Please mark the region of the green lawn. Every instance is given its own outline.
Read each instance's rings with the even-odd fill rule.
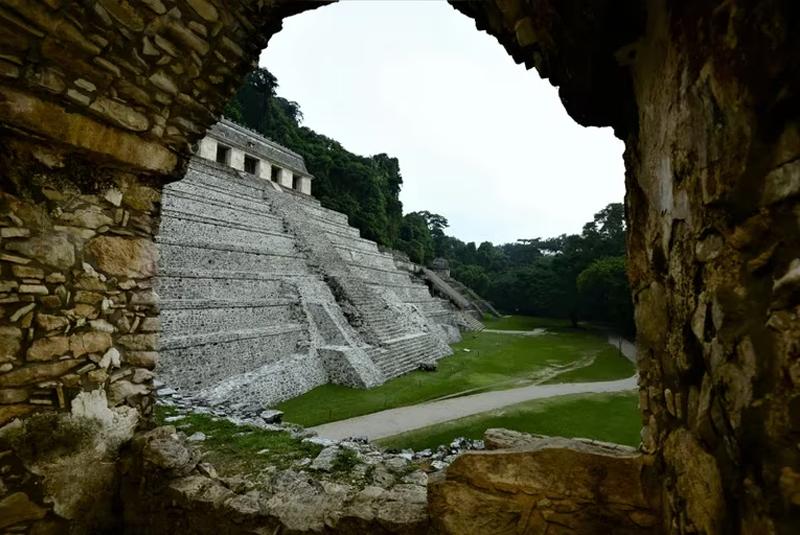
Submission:
[[[512,330],[521,330],[526,331],[538,328],[563,329],[571,327],[569,321],[563,319],[528,316],[509,315],[499,318],[494,318],[490,316],[485,316],[482,322],[487,329]]]
[[[437,372],[412,372],[370,390],[356,389],[335,385],[323,385],[301,396],[280,404],[277,408],[285,412],[285,420],[307,426],[311,426],[379,411],[384,409],[415,404],[447,396],[474,394],[482,391],[506,389],[538,382],[566,382],[608,380],[628,377],[634,373],[634,367],[600,336],[588,331],[570,329],[564,321],[535,318],[513,318],[504,318],[507,324],[524,326],[524,331],[545,326],[553,331],[539,336],[524,336],[486,333],[466,334],[462,342],[453,345],[454,355],[440,360]],[[583,369],[564,372],[559,376],[553,377],[555,369],[593,358],[594,364]]]
[[[448,444],[456,437],[480,439],[487,428],[499,427],[532,433],[573,438],[581,437],[634,446],[639,445],[641,424],[638,406],[638,395],[634,393],[597,394],[562,397],[532,401],[418,430],[377,441],[381,447],[402,449],[411,448],[417,451],[427,448],[435,448],[442,444]]]

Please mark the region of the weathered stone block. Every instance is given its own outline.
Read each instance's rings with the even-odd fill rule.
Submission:
[[[47,510],[31,501],[29,497],[23,492],[15,492],[0,500],[0,528],[5,528],[12,525],[24,522],[28,522],[41,519],[46,515]]]
[[[96,229],[104,225],[109,225],[113,224],[113,219],[109,216],[98,206],[91,206],[62,214],[59,220],[69,225],[92,229]]]
[[[109,388],[109,402],[114,406],[122,404],[129,397],[149,394],[150,390],[146,385],[133,383],[125,380],[120,380],[111,384]]]
[[[157,271],[157,263],[158,253],[155,245],[151,240],[140,238],[127,238],[108,236],[98,236],[90,241],[86,247],[85,251],[95,259],[97,270],[110,275],[133,278],[145,278],[154,276]]]
[[[69,339],[69,347],[74,357],[79,357],[85,354],[92,353],[102,353],[111,347],[112,343],[111,335],[105,332],[92,331],[85,333],[72,335]]]
[[[600,533],[651,534],[656,527],[660,513],[658,495],[653,495],[645,485],[649,459],[632,449],[613,445],[551,437],[516,437],[511,441],[519,446],[514,449],[463,453],[443,472],[429,479],[429,509],[433,523],[443,534],[530,533],[543,533],[568,527],[574,533]]]
[[[138,132],[145,131],[149,128],[150,124],[147,116],[130,107],[115,100],[99,97],[91,103],[90,108],[120,126],[129,130]]]
[[[27,256],[49,266],[64,270],[71,268],[75,263],[75,251],[73,246],[63,233],[50,233],[21,241],[9,242],[6,246],[7,249]]]
[[[44,272],[42,269],[34,267],[16,265],[12,267],[12,272],[15,277],[22,278],[31,278],[40,279],[44,278]]]
[[[47,287],[43,285],[33,284],[21,284],[19,288],[19,293],[25,293],[39,295],[46,295],[50,292]]]
[[[2,326],[0,329],[0,363],[13,361],[17,359],[21,346],[22,332],[19,328],[10,326]]]
[[[145,368],[150,370],[155,369],[158,363],[158,353],[154,351],[126,351],[124,355],[124,361],[128,364],[132,366]]]
[[[158,334],[131,334],[118,337],[117,341],[120,346],[127,349],[137,351],[145,351],[154,350],[157,348],[158,338]]]
[[[0,237],[5,238],[12,238],[29,237],[31,233],[29,229],[25,228],[15,227],[2,227],[0,230]]]
[[[26,389],[2,388],[4,389],[0,389],[0,404],[9,404],[22,403],[28,400],[29,395],[29,391]]]
[[[55,336],[53,337],[36,339],[26,353],[28,361],[44,361],[51,360],[64,355],[70,351],[69,339],[64,336]]]
[[[52,363],[34,364],[19,368],[0,376],[0,387],[11,386],[22,386],[47,380],[59,377],[64,375],[84,361],[76,359],[60,360]]]

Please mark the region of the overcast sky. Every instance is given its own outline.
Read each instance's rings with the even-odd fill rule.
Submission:
[[[520,239],[579,232],[583,224],[608,203],[624,200],[623,143],[613,137],[611,129],[582,128],[567,115],[557,96],[557,90],[535,72],[515,63],[493,37],[476,30],[473,21],[457,12],[442,0],[348,0],[287,19],[262,55],[261,64],[279,78],[279,95],[300,103],[305,125],[342,143],[346,149],[364,156],[384,152],[399,159],[404,183],[401,196],[405,212],[427,210],[443,215],[451,222],[448,233],[466,241],[503,243]]]

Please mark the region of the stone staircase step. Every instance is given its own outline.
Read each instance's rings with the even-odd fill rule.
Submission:
[[[269,232],[259,232],[205,223],[196,222],[188,225],[189,220],[168,217],[162,220],[162,227],[164,231],[157,239],[158,243],[180,244],[203,246],[210,245],[227,250],[233,250],[259,252],[266,254],[294,254],[296,250],[294,239],[284,234]]]
[[[261,304],[255,306],[237,302],[233,307],[231,303],[217,302],[212,303],[206,302],[200,303],[196,301],[189,303],[184,302],[182,307],[162,307],[160,319],[161,328],[169,332],[195,332],[207,334],[223,332],[250,330],[255,324],[261,327],[276,327],[289,323],[292,318],[292,302]]]
[[[434,361],[444,355],[438,349],[438,345],[433,336],[427,333],[417,333],[389,341],[381,346],[380,350],[373,352],[373,359],[387,378],[401,375],[417,368],[420,363]]]
[[[184,196],[180,197],[171,195],[166,198],[162,207],[167,213],[203,215],[208,219],[220,222],[228,221],[243,226],[275,232],[283,232],[282,222],[265,211],[238,209],[234,206],[207,198]]]
[[[237,337],[231,336],[225,337],[217,336],[185,347],[173,346],[160,349],[159,372],[170,379],[170,386],[189,392],[193,392],[218,384],[232,376],[255,370],[270,363],[279,361],[285,356],[296,352],[300,341],[305,339],[303,332],[299,327],[290,325],[280,328],[272,328],[246,332]]]
[[[188,265],[193,265],[203,269],[217,269],[224,270],[229,266],[234,266],[254,272],[266,272],[307,273],[308,271],[304,258],[300,255],[278,254],[271,254],[267,252],[247,250],[242,247],[207,244],[203,246],[196,244],[182,244],[160,243],[159,247],[161,251],[161,267],[167,271],[174,269],[180,269]]]
[[[203,333],[199,333],[166,337],[162,336],[159,343],[160,350],[169,350],[229,342],[236,340],[242,340],[263,338],[298,332],[302,330],[302,325],[294,323],[287,323],[280,325],[221,332]]]

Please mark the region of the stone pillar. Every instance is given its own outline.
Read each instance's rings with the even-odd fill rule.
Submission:
[[[272,166],[270,162],[266,160],[261,159],[258,170],[258,174],[259,178],[266,180],[271,180]]]
[[[244,163],[245,153],[237,148],[231,147],[230,150],[230,161],[229,163],[231,167],[240,171],[244,171]]]
[[[797,447],[800,395],[800,143],[796,111],[800,95],[786,77],[797,68],[798,37],[789,28],[788,4],[770,0],[756,4],[734,1],[721,5],[648,2],[648,34],[638,45],[633,84],[638,106],[638,129],[626,143],[629,272],[635,299],[640,373],[640,403],[645,425],[642,435],[644,449],[657,455],[663,468],[664,528],[673,533],[788,533],[796,530],[800,497],[800,451]]]
[[[289,170],[281,168],[279,171],[278,179],[278,183],[282,186],[291,189],[293,186],[293,173]]]
[[[200,140],[198,146],[197,155],[202,158],[209,160],[216,161],[217,148],[218,144],[216,140],[212,138],[207,136]]]
[[[3,460],[13,471],[2,475],[7,498],[0,497],[0,511],[11,507],[24,516],[11,523],[37,521],[53,510],[44,523],[51,527],[61,519],[70,519],[87,532],[102,531],[103,522],[113,522],[111,515],[116,449],[131,436],[141,414],[150,414],[159,322],[156,298],[151,286],[157,265],[157,250],[153,239],[158,223],[160,187],[135,175],[106,169],[98,173],[96,164],[71,153],[59,153],[40,147],[31,150],[6,136],[1,143],[0,240],[0,426],[22,417],[19,435],[0,432],[0,449],[12,451]],[[14,506],[5,502],[14,497]]]
[[[311,177],[304,177],[299,178],[298,185],[298,191],[302,193],[307,195],[311,195]]]

